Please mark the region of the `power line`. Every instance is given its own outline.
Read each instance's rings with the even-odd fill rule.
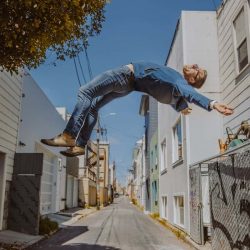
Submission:
[[[90,80],[93,78],[92,71],[91,67],[90,62],[87,51],[87,46],[85,43],[84,46],[85,55],[87,63],[88,69]]]
[[[81,72],[85,83],[86,85],[87,82],[83,71],[82,64],[81,65],[79,54],[77,56],[79,65],[80,65]]]
[[[76,64],[75,57],[73,58],[74,62],[74,65],[76,72],[79,85],[81,88],[81,84],[78,71]]]
[[[216,11],[217,7],[216,4],[214,0],[211,0]]]

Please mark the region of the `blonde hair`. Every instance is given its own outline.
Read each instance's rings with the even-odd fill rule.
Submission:
[[[208,71],[204,70],[204,76],[202,77],[197,77],[197,79],[195,83],[191,85],[194,86],[192,87],[198,88],[198,89],[202,87],[206,80],[207,76],[207,72]]]

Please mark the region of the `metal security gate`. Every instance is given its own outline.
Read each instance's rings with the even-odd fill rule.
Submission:
[[[41,215],[44,215],[56,212],[56,206],[58,197],[56,197],[57,193],[57,188],[58,182],[57,184],[58,171],[59,161],[57,156],[42,146],[40,145],[36,145],[36,149],[38,153],[43,153],[43,170],[41,182],[41,194],[40,211]]]
[[[37,153],[16,153],[14,163],[13,178],[11,183],[10,194],[10,202],[8,220],[8,228],[12,230],[24,233],[32,234],[37,235],[39,232],[39,218],[40,196],[41,177],[43,168],[43,154]]]
[[[239,249],[246,250],[250,250],[250,146],[247,146],[245,152],[233,152],[229,155],[217,160],[216,162],[209,164],[209,178],[211,209],[211,216],[213,229],[212,232],[212,249],[217,250]]]
[[[203,230],[203,226],[202,205],[202,200],[201,179],[201,164],[197,164],[197,165],[192,167],[189,172],[190,178],[190,236],[193,240],[199,244],[204,244]]]

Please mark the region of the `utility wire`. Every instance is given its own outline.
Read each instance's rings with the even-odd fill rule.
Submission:
[[[77,56],[78,62],[80,66],[81,71],[85,84],[87,83],[83,70],[82,65],[80,61],[79,53]]]
[[[74,65],[76,72],[78,80],[78,82],[81,88],[81,84],[78,71],[75,59],[75,57],[73,58],[74,62]]]
[[[216,11],[217,7],[216,4],[214,0],[211,0]]]
[[[87,47],[85,43],[84,46],[85,55],[87,63],[88,69],[90,80],[93,78],[92,69],[91,68],[90,61],[88,56]]]

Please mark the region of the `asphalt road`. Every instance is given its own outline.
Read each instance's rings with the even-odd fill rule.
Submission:
[[[96,250],[167,250],[178,250],[191,249],[188,245],[178,239],[175,235],[140,211],[133,205],[129,201],[127,197],[122,197],[115,199],[114,203],[105,208],[78,221],[74,224],[61,230],[50,238],[42,241],[37,245],[31,247],[28,249],[52,249],[73,250],[77,249]]]

